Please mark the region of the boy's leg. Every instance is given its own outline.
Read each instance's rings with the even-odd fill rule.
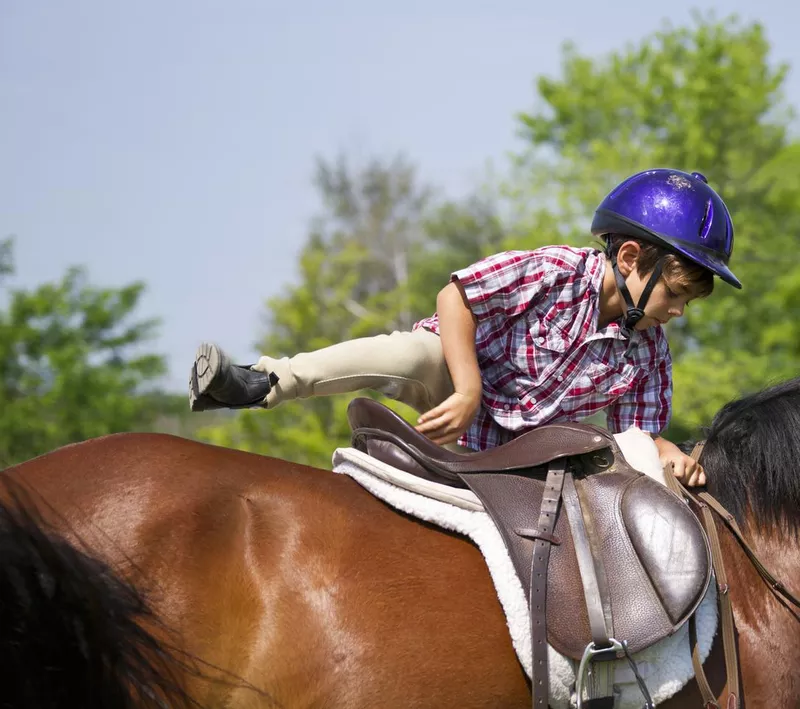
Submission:
[[[267,374],[274,373],[278,380],[266,397],[264,403],[267,408],[272,408],[288,400],[353,392],[363,389],[372,389],[410,406],[420,412],[427,411],[453,393],[453,387],[443,354],[439,336],[423,329],[410,332],[401,332],[351,340],[318,350],[280,359],[262,357],[253,369]]]
[[[252,370],[232,365],[221,351],[213,345],[200,346],[192,373],[191,403],[193,410],[222,407],[264,406],[271,408],[292,399],[352,392],[367,388],[375,390],[404,403],[421,412],[427,411],[454,392],[438,335],[420,329],[413,332],[400,332],[348,341],[319,350],[280,359],[262,357]],[[252,401],[252,390],[269,390],[262,401]],[[219,352],[217,359],[208,356]]]

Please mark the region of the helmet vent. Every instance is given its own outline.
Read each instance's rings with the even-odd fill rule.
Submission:
[[[726,238],[725,245],[724,249],[726,258],[730,256],[733,246],[733,225],[731,220],[730,215],[726,215]]]
[[[699,232],[700,239],[704,239],[707,237],[713,222],[714,212],[712,200],[708,198]]]

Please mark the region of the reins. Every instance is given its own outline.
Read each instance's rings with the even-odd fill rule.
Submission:
[[[737,649],[735,639],[735,628],[727,578],[714,513],[720,517],[731,532],[760,576],[779,599],[800,608],[800,602],[764,565],[745,539],[735,518],[723,505],[707,492],[694,493],[685,487],[674,475],[671,470],[665,470],[666,483],[671,490],[699,509],[699,517],[708,537],[712,559],[712,566],[716,577],[726,671],[728,697],[725,709],[737,709],[740,705],[740,690]],[[695,616],[689,619],[690,638],[692,649],[692,660],[698,686],[706,709],[721,709],[707,679],[699,654],[696,635]],[[698,463],[706,441],[700,441],[695,446],[690,456]]]

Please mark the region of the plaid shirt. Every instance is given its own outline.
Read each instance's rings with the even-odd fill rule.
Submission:
[[[598,330],[599,300],[606,264],[605,256],[595,249],[550,246],[531,251],[510,251],[491,256],[452,274],[462,285],[477,321],[476,348],[483,381],[482,405],[472,425],[459,441],[462,445],[481,450],[499,445],[539,425],[580,419],[607,408],[607,426],[613,433],[635,426],[654,435],[660,433],[670,420],[672,395],[671,358],[666,337],[661,326],[627,334],[621,327],[621,318]],[[414,324],[439,334],[438,314]]]

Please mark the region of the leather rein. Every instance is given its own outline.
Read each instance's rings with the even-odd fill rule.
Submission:
[[[800,610],[800,600],[795,596],[765,567],[752,548],[746,541],[736,520],[713,496],[706,492],[695,493],[686,488],[674,475],[671,470],[665,470],[666,485],[674,492],[696,506],[700,511],[700,520],[707,534],[711,550],[712,564],[717,584],[726,671],[728,696],[725,705],[726,709],[737,709],[740,705],[740,684],[733,612],[729,594],[729,586],[714,517],[715,512],[732,533],[753,566],[775,596],[784,604],[791,604]],[[706,709],[722,709],[711,688],[700,660],[696,634],[695,615],[689,619],[690,640],[692,648],[692,660],[697,683]],[[690,456],[698,463],[706,441],[700,441],[695,446]],[[800,620],[800,616],[795,615],[796,619]]]

